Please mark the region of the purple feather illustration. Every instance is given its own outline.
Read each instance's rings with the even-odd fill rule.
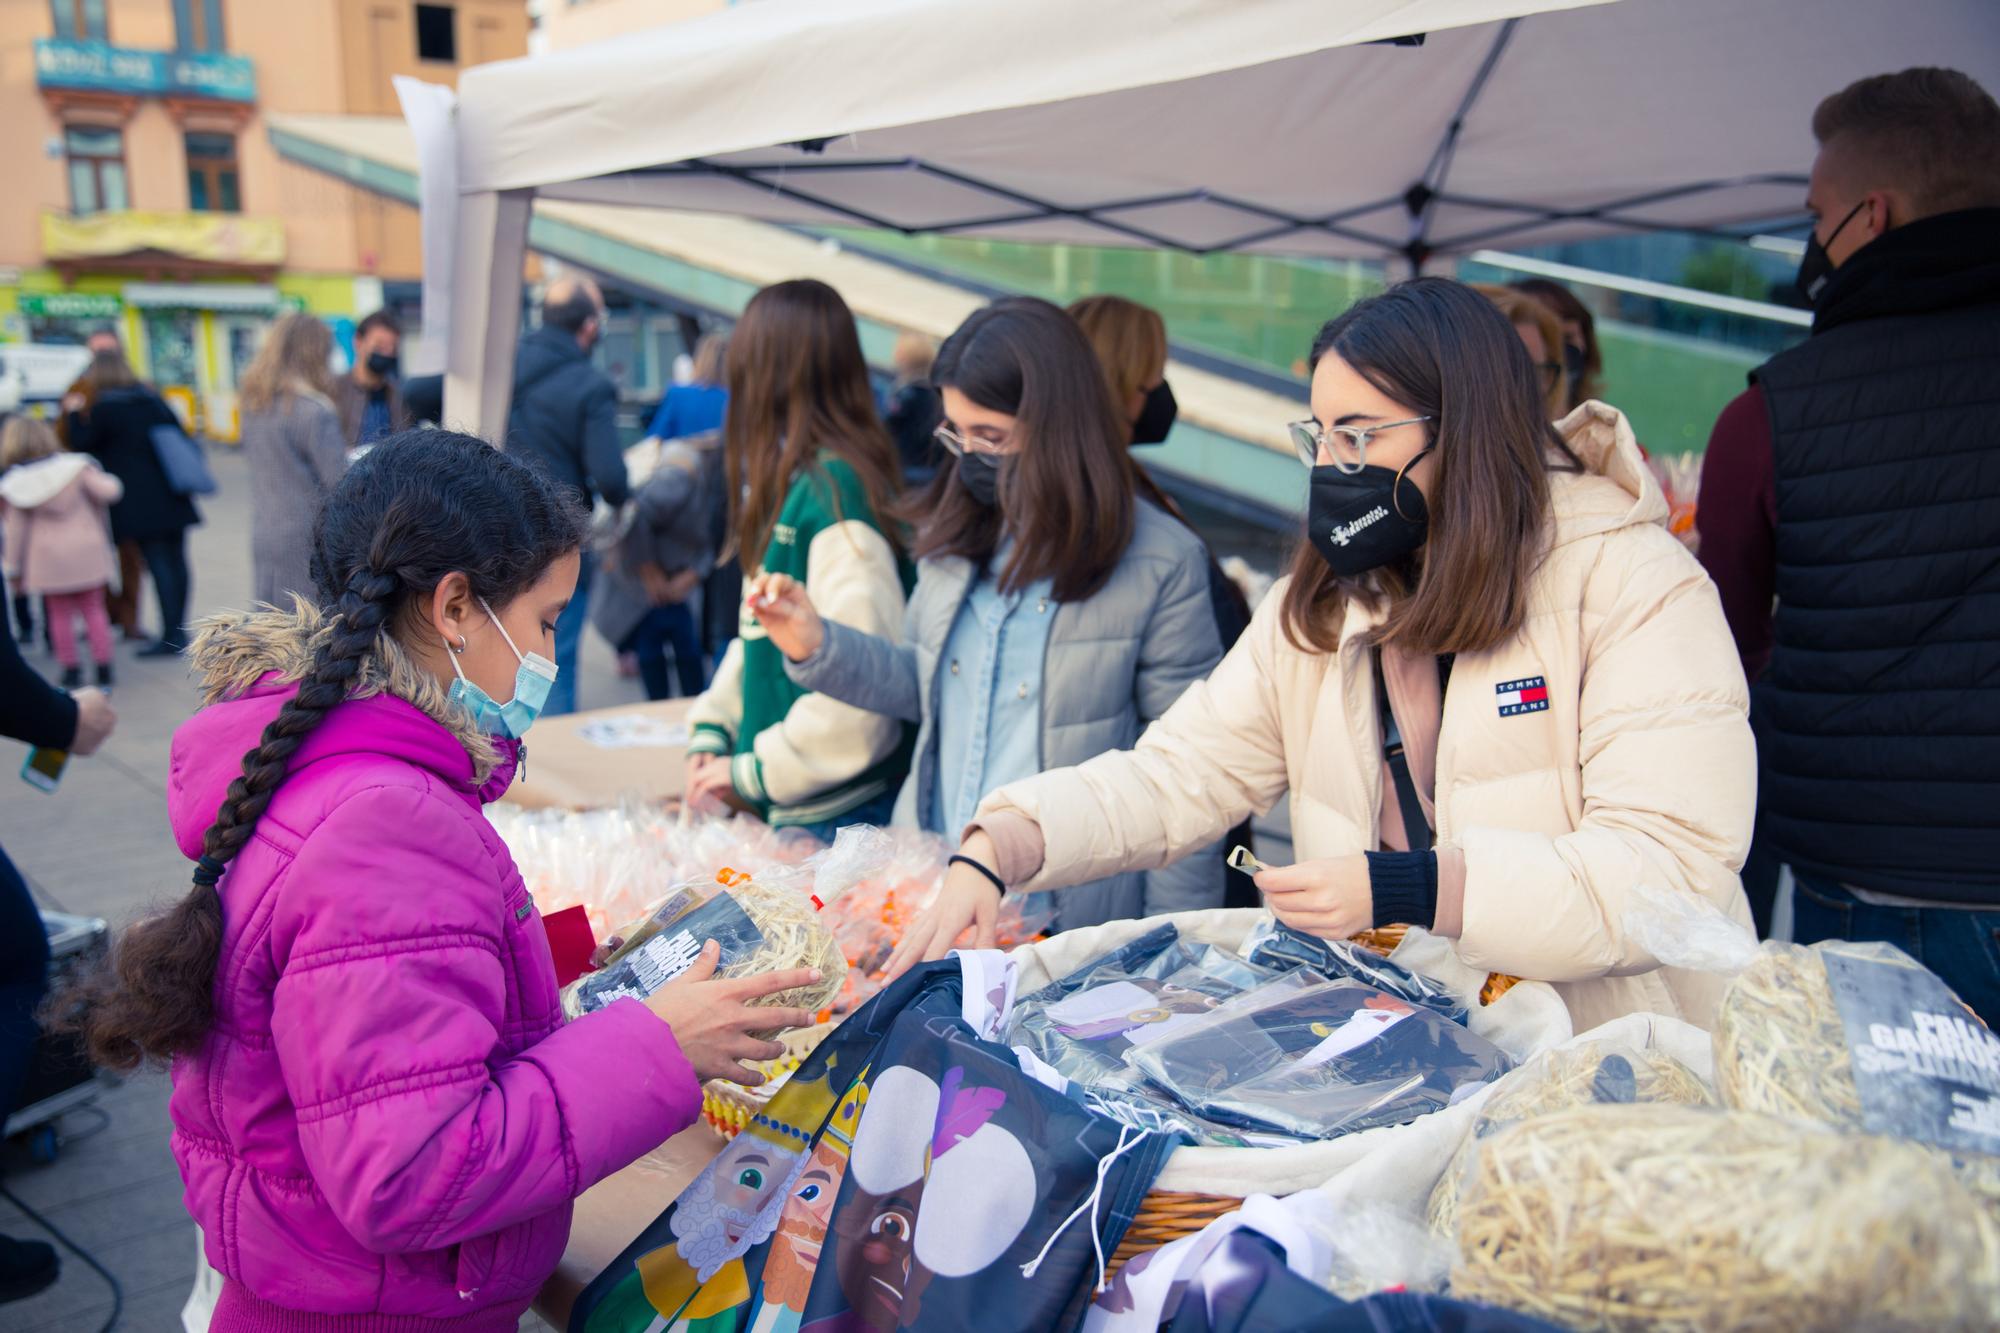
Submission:
[[[955,1066],[946,1073],[940,1089],[939,1112],[932,1140],[931,1155],[933,1161],[983,1127],[1004,1103],[1005,1095],[1000,1089],[983,1087],[965,1088],[965,1069]]]

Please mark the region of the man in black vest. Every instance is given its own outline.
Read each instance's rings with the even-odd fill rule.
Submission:
[[[1717,583],[1751,676],[1760,758],[1759,843],[1795,871],[1795,939],[1887,939],[1935,970],[1990,1023],[2000,1026],[2000,105],[1970,77],[1948,69],[1915,69],[1865,79],[1823,101],[1812,120],[1819,147],[1807,202],[1816,222],[1800,270],[1800,287],[1815,311],[1811,338],[1767,362],[1717,422],[1697,508],[1704,563]]]

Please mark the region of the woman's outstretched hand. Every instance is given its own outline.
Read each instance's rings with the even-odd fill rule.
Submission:
[[[780,1043],[758,1039],[752,1033],[806,1027],[817,1019],[810,1010],[753,1006],[750,1001],[817,982],[822,974],[816,969],[804,968],[730,980],[715,978],[720,945],[710,940],[695,963],[644,1002],[669,1025],[678,1044],[700,1080],[723,1079],[750,1087],[765,1081],[765,1076],[745,1063],[778,1059],[785,1051]]]
[[[908,929],[886,968],[885,980],[892,981],[918,963],[938,960],[952,950],[967,927],[976,928],[971,947],[984,949],[997,947],[997,929],[1001,895],[990,880],[971,867],[960,864],[949,864],[938,897]],[[959,854],[990,868],[996,864],[996,851],[989,836],[977,829],[964,841]]]
[[[1301,932],[1327,939],[1347,939],[1373,926],[1373,897],[1367,858],[1361,855],[1307,861],[1258,873],[1254,881],[1277,920]]]
[[[791,662],[803,661],[817,651],[825,637],[824,623],[809,599],[805,587],[789,576],[781,573],[763,573],[754,578],[746,590],[746,605],[775,645]]]

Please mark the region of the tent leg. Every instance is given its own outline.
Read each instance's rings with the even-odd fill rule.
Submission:
[[[464,194],[458,204],[452,289],[454,297],[445,385],[446,423],[495,443],[503,442],[521,314],[522,275],[534,192],[526,189]]]

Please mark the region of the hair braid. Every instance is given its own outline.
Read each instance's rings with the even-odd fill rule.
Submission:
[[[215,820],[204,836],[204,857],[191,892],[163,916],[132,926],[116,950],[109,986],[83,996],[89,1009],[82,1031],[94,1059],[105,1067],[130,1069],[148,1058],[165,1059],[197,1050],[213,1022],[213,984],[224,934],[222,903],[215,881],[221,869],[245,847],[301,744],[351,690],[390,613],[400,582],[392,575],[357,570],[339,599],[335,628],[298,690],[266,727],[257,746],[244,756],[242,774],[231,782]],[[133,1019],[147,1015],[142,1036]],[[163,1024],[158,1015],[177,1015]]]

